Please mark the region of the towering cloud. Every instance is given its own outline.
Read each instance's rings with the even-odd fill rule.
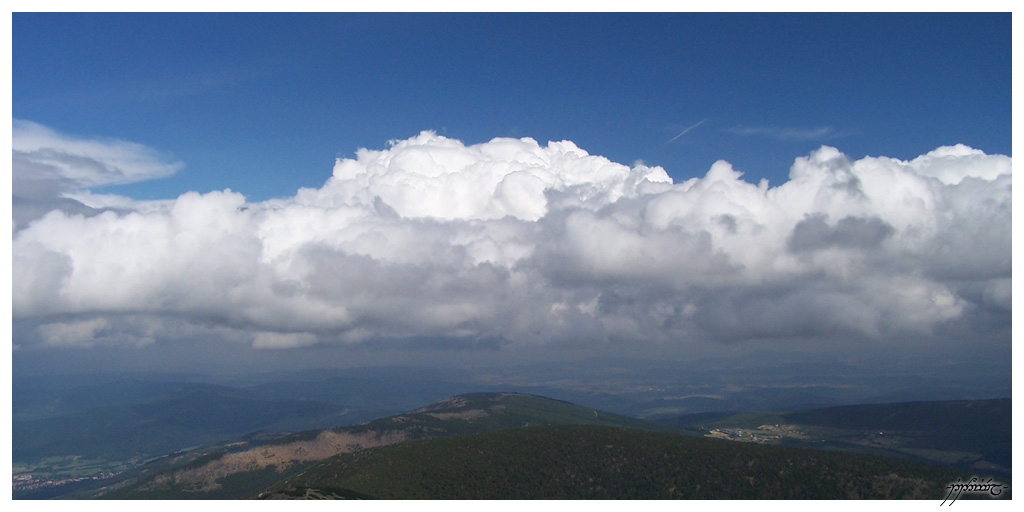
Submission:
[[[567,141],[539,144],[531,139],[497,139],[473,146],[426,131],[383,150],[359,150],[354,159],[338,159],[332,177],[319,189],[300,189],[294,197],[251,204],[234,192],[188,193],[165,203],[141,205],[122,200],[121,209],[89,216],[57,208],[15,233],[13,310],[24,344],[79,345],[160,343],[165,338],[202,336],[270,349],[344,343],[542,344],[662,342],[684,344],[693,339],[840,338],[896,339],[907,334],[927,334],[947,324],[1010,310],[1011,159],[961,146],[943,147],[910,161],[879,157],[851,161],[834,148],[824,147],[794,162],[789,181],[774,188],[746,182],[727,162],[719,161],[702,177],[675,184],[661,167],[626,166],[590,154]],[[111,177],[108,170],[54,167],[57,176],[73,176],[78,189]],[[67,152],[60,140],[15,155]],[[159,175],[170,167],[139,168],[142,175]],[[16,175],[32,169],[15,166]]]

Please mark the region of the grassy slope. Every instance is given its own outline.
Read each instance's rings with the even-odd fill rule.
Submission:
[[[889,458],[738,443],[639,430],[599,426],[562,425],[534,427],[463,436],[414,441],[334,457],[270,489],[261,497],[302,494],[309,488],[345,496],[363,496],[391,499],[622,499],[722,499],[770,499],[899,498],[942,499],[944,485],[964,475],[953,470]]]

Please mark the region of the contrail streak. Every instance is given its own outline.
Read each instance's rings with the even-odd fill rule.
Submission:
[[[704,119],[685,129],[680,133],[667,142],[671,142],[677,139],[688,132],[704,123],[708,119]]]

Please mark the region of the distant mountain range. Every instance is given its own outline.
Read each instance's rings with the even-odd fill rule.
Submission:
[[[135,457],[152,457],[190,447],[210,444],[258,430],[290,431],[343,423],[346,409],[324,402],[266,398],[249,391],[204,384],[175,385],[155,398],[144,402],[99,407],[57,416],[13,422],[13,457],[15,461],[37,459],[71,454],[117,460]]]

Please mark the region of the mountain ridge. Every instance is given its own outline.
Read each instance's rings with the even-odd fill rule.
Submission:
[[[878,456],[730,442],[612,426],[586,425],[542,425],[489,432],[415,440],[331,457],[254,495],[260,499],[737,499],[942,499],[946,485],[964,474],[952,469]]]
[[[404,441],[436,437],[446,437],[546,424],[587,424],[621,426],[662,431],[687,432],[686,428],[622,416],[554,399],[516,392],[486,392],[457,395],[440,400],[406,413],[341,427],[311,430],[288,435],[268,442],[217,455],[211,451],[202,456],[211,457],[201,465],[159,473],[129,488],[112,492],[110,497],[131,497],[135,499],[189,493],[196,497],[245,497],[241,490],[226,489],[220,481],[246,473],[261,475],[240,486],[245,492],[254,491],[253,486],[272,483],[310,465],[335,455],[389,445]]]

